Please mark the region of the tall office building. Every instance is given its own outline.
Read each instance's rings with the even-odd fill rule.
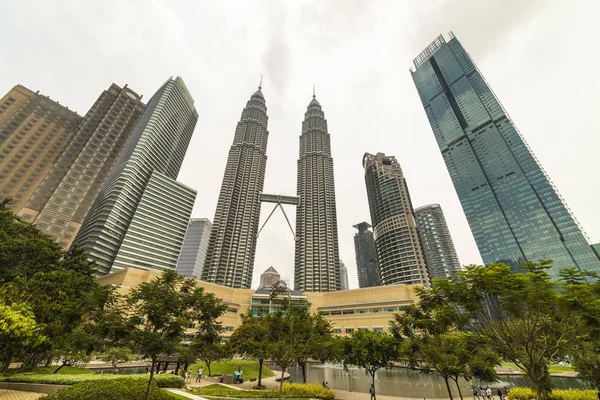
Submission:
[[[70,141],[45,178],[23,208],[18,213],[30,222],[34,222],[38,228],[61,243],[64,248],[68,248],[74,239],[111,169],[142,114],[145,107],[141,101],[141,97],[126,86],[121,88],[113,83],[107,90],[103,92],[75,130],[73,140]]]
[[[346,267],[342,260],[340,260],[339,271],[340,269],[340,290],[348,290],[349,288],[348,276],[348,272]]]
[[[527,260],[554,259],[554,267],[550,273],[555,280],[561,268],[573,267],[600,272],[600,260],[590,246],[577,222],[469,55],[452,33],[448,42],[441,35],[414,59],[413,79],[483,260],[485,264],[499,261],[506,262],[518,271],[522,262]]]
[[[259,289],[264,288],[269,288],[281,281],[281,279],[280,274],[273,268],[275,267],[270,266],[262,275],[261,273],[260,280]]]
[[[210,238],[208,251],[202,275],[203,280],[226,286],[241,288],[250,288],[251,286],[261,205],[259,196],[263,189],[267,157],[266,153],[269,134],[267,128],[268,118],[266,113],[267,109],[260,85],[258,90],[252,95],[242,112],[241,118],[237,125],[233,142],[230,148]]]
[[[206,258],[212,223],[206,218],[192,218],[189,222],[185,237],[176,267],[176,272],[185,276],[201,279],[203,266]]]
[[[74,132],[82,117],[70,110],[45,96],[17,84],[0,101],[0,199],[11,197],[13,202],[10,206],[13,211],[19,212],[27,202],[51,169],[57,157],[63,153],[67,145],[74,137]]]
[[[175,181],[182,163],[198,117],[192,98],[181,77],[168,79],[148,102],[146,109],[118,158],[81,228],[74,242],[80,246],[97,265],[99,275],[131,266],[145,269],[174,270],[188,223],[196,192]]]
[[[415,213],[417,227],[421,240],[430,279],[437,278],[443,278],[455,276],[457,271],[460,270],[460,263],[440,204],[431,204],[414,209]]]
[[[372,226],[366,222],[362,222],[352,227],[358,229],[354,236],[355,252],[357,267],[357,271],[359,284],[359,288],[364,288],[368,287],[381,286],[381,279],[374,236],[372,231],[368,229]]]
[[[297,177],[297,194],[301,202],[297,206],[294,281],[295,289],[313,292],[326,292],[340,290],[341,286],[339,272],[339,255],[333,162],[331,154],[330,137],[323,111],[315,95],[309,104],[302,126],[302,133],[299,139],[300,144]]]
[[[430,285],[423,252],[416,225],[414,212],[406,182],[401,167],[394,156],[387,156],[383,153],[372,154],[366,153],[363,158],[363,166],[365,170],[365,179],[369,205],[371,216],[382,285],[397,284],[421,284],[426,286]]]

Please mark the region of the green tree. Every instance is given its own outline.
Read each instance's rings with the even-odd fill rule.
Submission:
[[[135,351],[151,358],[152,366],[145,399],[148,400],[152,386],[156,363],[159,356],[165,354],[174,354],[180,345],[186,328],[190,320],[196,321],[200,334],[210,336],[218,335],[219,326],[216,321],[226,310],[226,305],[222,304],[212,293],[205,293],[203,288],[198,286],[194,279],[182,277],[173,271],[166,271],[160,276],[149,282],[144,282],[132,290],[126,297],[129,314],[126,318],[125,324],[129,333],[126,339]]]
[[[231,350],[226,342],[224,344],[220,336],[200,334],[195,337],[190,346],[200,360],[204,361],[208,370],[208,376],[211,376],[211,364],[220,361],[231,358]]]
[[[59,244],[40,231],[32,224],[25,221],[10,210],[8,206],[11,202],[10,197],[0,201],[0,266],[0,285],[12,281],[18,277],[28,278],[39,272],[47,272],[60,268],[61,259],[63,256],[63,252]]]
[[[464,271],[459,272],[456,278],[437,281],[432,291],[441,298],[442,303],[453,307],[463,320],[469,322],[464,326],[475,333],[488,338],[489,346],[506,360],[513,362],[530,378],[534,386],[538,399],[548,399],[552,387],[548,371],[549,362],[570,352],[580,341],[579,333],[583,331],[584,321],[578,301],[574,298],[569,284],[562,282],[553,282],[547,271],[551,265],[551,261],[540,261],[540,263],[523,263],[524,273],[512,272],[509,266],[499,263],[493,263],[486,267],[480,266],[470,266]]]
[[[408,364],[408,366],[424,373],[432,373],[438,375],[444,379],[450,400],[453,397],[449,382],[451,380],[455,382],[460,397],[463,398],[459,383],[461,377],[469,381],[473,377],[490,382],[496,379],[495,367],[498,363],[498,356],[489,348],[486,337],[458,330],[468,322],[452,306],[447,304],[435,291],[425,289],[421,287],[415,290],[420,300],[417,304],[403,307],[400,314],[396,314],[391,324],[393,335],[401,341],[400,359]]]
[[[268,357],[269,334],[266,322],[260,315],[253,316],[251,310],[246,314],[242,316],[242,324],[234,331],[229,340],[230,345],[232,350],[246,358],[254,359],[258,361],[259,365],[258,382],[258,386],[262,386],[262,371],[264,359]]]
[[[392,362],[398,358],[398,341],[390,335],[382,332],[377,332],[366,330],[359,330],[353,332],[351,336],[343,339],[343,363],[345,367],[352,365],[367,370],[371,377],[373,386],[375,385],[375,375],[378,370],[382,368],[388,368],[392,366]]]
[[[38,345],[45,341],[46,337],[42,333],[44,327],[35,322],[35,317],[31,309],[28,305],[21,303],[15,303],[8,305],[0,300],[0,366],[2,373],[7,370],[14,356],[18,355],[25,348]]]
[[[312,351],[311,348],[318,340],[319,335],[315,327],[320,319],[320,316],[310,314],[307,302],[296,302],[292,301],[288,298],[281,298],[279,305],[274,312],[266,314],[262,317],[264,321],[268,335],[267,352],[268,358],[282,370],[282,378],[280,382],[279,397],[281,399],[283,383],[283,378],[286,370],[294,363],[310,355]]]
[[[109,362],[113,367],[116,370],[119,363],[128,362],[132,360],[132,354],[130,349],[126,347],[112,347],[107,350],[102,358],[102,361]]]

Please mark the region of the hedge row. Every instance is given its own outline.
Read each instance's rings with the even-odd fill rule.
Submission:
[[[109,399],[128,400],[144,400],[148,383],[139,379],[129,378],[124,379],[108,380],[100,380],[81,382],[68,388],[59,391],[42,398],[44,400],[105,400]],[[152,400],[173,400],[173,396],[153,383],[153,386],[150,398]]]
[[[553,400],[598,400],[598,396],[596,391],[592,390],[571,389],[565,390],[556,389],[551,392],[550,399]],[[537,398],[533,389],[529,388],[520,388],[512,388],[508,394],[510,400],[531,400]]]
[[[197,388],[189,389],[189,392],[202,396],[206,396],[230,398],[279,398],[278,388],[269,391],[253,390],[241,390],[218,384],[214,384]],[[323,388],[321,385],[313,384],[296,384],[284,383],[282,397],[287,398],[307,398],[327,400],[334,400],[334,394],[332,390]]]
[[[113,374],[80,374],[78,375],[46,374],[24,373],[0,378],[1,381],[10,382],[47,384],[72,385],[83,382],[96,381],[129,380],[139,380],[147,383],[150,375],[142,374],[125,375]],[[184,379],[180,376],[171,374],[159,374],[154,377],[158,387],[179,388],[183,388],[185,385]]]

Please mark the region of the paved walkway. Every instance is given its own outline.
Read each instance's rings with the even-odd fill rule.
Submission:
[[[0,389],[0,400],[34,400],[38,399],[43,396],[46,394],[30,392],[13,390],[4,389]]]

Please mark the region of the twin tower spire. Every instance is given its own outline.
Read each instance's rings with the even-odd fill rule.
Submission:
[[[210,238],[207,255],[202,275],[203,280],[226,286],[240,288],[250,288],[252,278],[261,206],[260,197],[263,190],[267,157],[266,152],[269,133],[267,129],[267,107],[262,93],[262,76],[258,89],[249,99],[238,123],[229,153]],[[297,208],[294,277],[294,289],[299,290],[321,292],[340,290],[339,254],[333,166],[327,123],[320,105],[316,98],[313,85],[313,98],[307,107],[299,141],[299,153],[297,177],[297,195],[299,199]]]

